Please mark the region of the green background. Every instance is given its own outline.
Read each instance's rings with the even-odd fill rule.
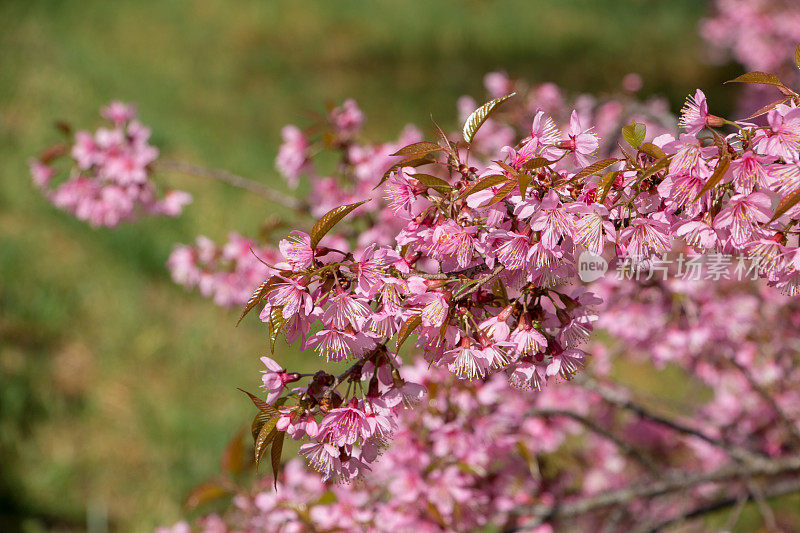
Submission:
[[[645,80],[644,94],[664,94],[676,108],[697,85],[708,89],[721,112],[732,102],[733,89],[720,87],[736,68],[706,66],[695,26],[707,7],[696,0],[353,1],[211,0],[187,1],[7,1],[0,2],[0,459],[0,528],[84,530],[88,507],[108,514],[113,529],[143,531],[181,517],[180,500],[193,485],[218,472],[219,456],[227,440],[252,414],[252,407],[235,387],[257,388],[261,356],[267,349],[266,331],[254,318],[234,330],[237,310],[225,310],[172,284],[164,264],[174,242],[190,242],[199,233],[221,241],[231,229],[253,235],[270,215],[290,213],[224,185],[176,175],[158,177],[163,184],[193,192],[195,201],[182,218],[148,220],[114,230],[95,230],[52,208],[31,184],[25,160],[60,138],[52,126],[57,118],[88,129],[98,125],[97,109],[114,98],[135,102],[163,155],[230,170],[284,189],[273,165],[283,123],[307,123],[308,110],[322,110],[325,102],[355,97],[368,117],[367,133],[378,139],[392,139],[406,123],[428,125],[431,112],[445,125],[455,127],[455,99],[464,93],[482,99],[482,76],[500,68],[531,82],[552,81],[572,92],[602,93],[616,90],[626,72],[639,72]],[[276,357],[291,366],[308,367],[316,362],[282,345]]]

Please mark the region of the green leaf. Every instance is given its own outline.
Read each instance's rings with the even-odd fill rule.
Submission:
[[[602,171],[620,160],[614,159],[604,159],[591,164],[578,172],[569,181],[570,183],[579,182],[587,177]]]
[[[417,327],[421,325],[421,315],[417,314],[410,317],[401,327],[397,334],[396,351],[400,351],[400,348],[409,336]]]
[[[660,159],[666,156],[664,151],[659,147],[653,143],[647,142],[640,145],[639,150],[644,153],[656,159]]]
[[[256,466],[258,466],[269,445],[277,435],[279,433],[283,434],[275,428],[280,416],[275,416],[268,419],[266,423],[262,427],[255,442],[254,451]]]
[[[466,142],[471,143],[475,135],[479,129],[494,110],[507,100],[517,93],[512,93],[507,95],[491,100],[480,107],[470,114],[465,123],[463,129],[463,136]]]
[[[542,157],[534,157],[526,162],[523,167],[528,170],[532,170],[550,165],[554,162]]]
[[[743,83],[762,84],[780,86],[784,86],[783,82],[775,75],[757,71],[743,74],[731,80],[726,81],[725,83]]]
[[[646,134],[646,125],[633,121],[630,125],[622,128],[622,135],[625,141],[635,148],[638,148],[644,141]]]
[[[724,156],[719,161],[713,173],[700,192],[693,201],[696,201],[716,186],[724,176],[730,164],[730,157]]]
[[[507,181],[509,179],[504,175],[492,175],[482,178],[474,183],[462,192],[456,200],[461,200],[473,194]]]
[[[277,484],[280,467],[280,463],[282,452],[283,444],[285,436],[285,432],[280,432],[273,442],[271,453],[271,462],[274,479],[274,486],[277,490]]]
[[[453,187],[446,181],[440,178],[426,174],[414,174],[409,177],[417,180],[424,185],[446,195]]]
[[[280,281],[280,277],[274,276],[268,278],[257,287],[252,294],[240,316],[240,317],[236,324],[237,327],[249,312],[259,304],[268,293],[269,293],[276,283]]]
[[[517,183],[513,181],[510,181],[501,188],[484,207],[497,203],[505,199],[517,185]]]
[[[440,151],[444,150],[439,144],[427,141],[423,141],[407,145],[391,155],[392,156],[402,156],[414,155],[418,156],[425,155],[435,151]]]
[[[363,201],[337,207],[331,210],[322,217],[317,222],[313,227],[310,234],[312,249],[317,246],[321,239],[340,221],[351,212],[360,206],[369,201],[368,199]]]
[[[788,195],[782,199],[778,205],[772,218],[770,219],[770,223],[774,221],[784,214],[790,209],[797,204],[800,199],[800,189]]]

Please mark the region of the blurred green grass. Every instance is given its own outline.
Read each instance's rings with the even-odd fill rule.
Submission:
[[[391,139],[408,122],[428,124],[430,113],[453,127],[456,98],[463,93],[482,97],[482,74],[500,68],[531,81],[553,81],[571,91],[599,93],[615,90],[624,74],[637,71],[645,77],[645,93],[666,94],[675,106],[696,86],[709,87],[719,101],[730,102],[729,94],[716,89],[727,72],[703,66],[695,26],[706,5],[695,0],[431,1],[214,1],[7,1],[0,3],[0,258],[0,516],[0,525],[30,529],[84,529],[86,506],[107,507],[112,524],[121,530],[146,530],[181,516],[180,500],[189,488],[218,471],[218,456],[229,436],[251,415],[251,409],[235,387],[256,388],[260,356],[267,348],[265,333],[253,319],[234,330],[236,310],[224,310],[171,284],[164,263],[174,242],[188,242],[201,232],[219,241],[232,229],[253,235],[267,215],[286,211],[220,185],[178,176],[163,176],[165,184],[194,192],[195,202],[183,218],[150,220],[113,231],[94,230],[51,208],[30,183],[25,160],[58,138],[51,124],[61,118],[83,128],[96,125],[98,108],[113,98],[135,102],[164,154],[230,170],[283,188],[273,166],[281,125],[298,121],[328,100],[358,99],[368,117],[368,134]],[[307,365],[309,360],[283,346],[278,358]]]

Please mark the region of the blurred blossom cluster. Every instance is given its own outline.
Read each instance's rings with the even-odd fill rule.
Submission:
[[[118,102],[113,102],[100,112],[109,123],[108,127],[100,127],[93,133],[83,130],[76,132],[72,145],[59,144],[48,149],[40,157],[29,161],[32,179],[54,205],[95,226],[115,226],[122,222],[132,221],[143,215],[158,215],[177,216],[191,200],[191,195],[182,191],[169,191],[161,197],[151,179],[151,166],[158,156],[158,150],[149,144],[150,130],[138,121],[134,107]],[[67,178],[58,181],[63,169]],[[60,164],[67,155],[70,159],[64,165]]]

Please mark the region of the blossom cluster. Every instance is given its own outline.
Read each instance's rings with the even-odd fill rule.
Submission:
[[[109,123],[109,127],[101,127],[93,133],[83,130],[76,132],[72,145],[55,145],[29,163],[33,181],[54,205],[95,226],[115,226],[122,222],[134,220],[142,215],[158,215],[177,216],[192,199],[187,192],[172,190],[159,198],[155,185],[150,178],[152,164],[158,156],[158,150],[149,143],[150,129],[140,123],[132,106],[114,101],[100,112]],[[66,180],[54,184],[63,166],[56,163],[65,156],[69,156]]]
[[[742,286],[652,279],[638,285],[605,278],[588,288],[578,282],[578,258],[585,251],[636,270],[652,269],[652,259],[677,248],[686,255],[723,254],[754,258],[760,277],[790,297],[800,294],[798,239],[800,203],[800,95],[770,75],[752,72],[735,81],[773,85],[779,97],[762,111],[766,125],[714,116],[702,90],[690,95],[676,124],[659,101],[639,103],[631,95],[601,102],[585,96],[569,101],[552,85],[527,87],[495,72],[484,80],[492,100],[481,106],[463,97],[458,107],[465,121],[460,141],[437,126],[435,140],[425,140],[417,128],[407,126],[397,142],[372,144],[361,139],[362,114],[353,100],[331,110],[308,129],[286,126],[276,164],[291,186],[309,180],[308,211],[317,221],[293,231],[274,248],[234,234],[222,248],[206,239],[176,249],[168,263],[177,282],[198,288],[223,306],[246,301],[243,315],[258,309],[273,348],[279,337],[319,355],[325,363],[348,363],[342,372],[299,373],[264,355],[263,395],[249,395],[258,410],[252,426],[256,464],[269,450],[281,492],[237,497],[236,528],[301,530],[310,523],[341,530],[466,530],[492,523],[509,529],[546,527],[554,505],[640,480],[659,457],[670,467],[701,471],[754,456],[783,457],[798,437],[797,373],[789,356],[798,314],[791,299],[761,287],[739,295]],[[595,375],[606,379],[612,367],[602,346],[585,349],[596,324],[625,342],[625,357],[674,364],[714,388],[713,399],[690,413],[714,421],[707,434],[633,408],[610,386],[542,387],[574,378],[593,351]],[[277,472],[285,435],[300,441],[300,453],[316,474],[290,463],[283,478]],[[573,468],[545,469],[541,458],[569,447],[573,436],[583,439]],[[634,505],[618,520],[636,522],[638,513],[667,520],[680,504],[669,498],[646,509]],[[86,162],[72,150],[78,166],[107,180],[106,162]],[[423,357],[410,365],[404,354],[412,343]],[[769,337],[766,323],[787,333],[779,340]],[[714,492],[699,485],[690,494],[700,499]],[[357,479],[368,486],[362,490],[337,484]],[[428,392],[428,403],[418,411],[407,410]],[[130,129],[135,122],[123,112],[118,127]],[[219,518],[208,518],[209,531],[226,527]],[[769,344],[768,359],[755,358],[755,349]],[[771,310],[761,311],[758,297],[770,302]]]
[[[322,371],[312,375],[295,374],[267,356],[264,383],[270,410],[260,429],[268,445],[281,433],[304,441],[300,452],[326,479],[351,480],[370,468],[397,431],[397,406],[413,403],[423,393],[421,383],[400,378],[398,349],[412,333],[429,366],[446,368],[461,379],[478,381],[502,370],[517,387],[539,390],[547,380],[571,378],[587,359],[581,346],[590,336],[601,300],[575,282],[577,254],[584,249],[640,269],[650,268],[651,257],[669,252],[676,240],[684,242],[691,253],[717,252],[757,258],[761,275],[791,295],[798,293],[796,220],[799,207],[791,199],[800,189],[800,110],[793,101],[772,106],[766,127],[743,122],[735,123],[711,114],[702,90],[688,98],[680,119],[684,134],[662,133],[670,122],[657,114],[658,104],[606,103],[594,107],[585,102],[568,113],[558,91],[546,85],[525,89],[497,72],[485,78],[491,97],[511,88],[528,91],[515,108],[512,101],[480,124],[466,144],[442,133],[438,142],[422,141],[418,131],[408,127],[399,143],[367,145],[357,139],[363,116],[352,101],[330,111],[316,141],[292,126],[278,155],[278,166],[290,180],[304,176],[311,181],[311,213],[323,218],[308,232],[296,230],[275,249],[250,250],[255,243],[235,239],[222,253],[206,240],[194,248],[177,248],[169,263],[176,281],[200,287],[224,305],[243,300],[259,272],[268,272],[245,309],[263,305],[260,318],[268,325],[272,342],[280,335],[331,362],[351,361],[350,367],[338,376]],[[649,120],[625,126],[614,145],[603,148],[596,130],[611,131],[610,123],[623,124],[636,112]],[[327,149],[341,154],[341,162],[325,176],[311,154]],[[371,190],[380,189],[380,198],[362,202]],[[598,128],[589,125],[583,117],[601,117]],[[729,126],[737,129],[724,136],[715,130]],[[336,226],[347,215],[353,222]],[[526,133],[517,133],[527,119]]]
[[[467,531],[491,526],[515,531],[592,530],[605,526],[619,531],[680,517],[687,504],[701,506],[728,492],[709,484],[692,486],[643,504],[632,500],[616,514],[597,511],[574,516],[548,517],[547,512],[635,484],[657,481],[673,472],[712,473],[750,454],[778,460],[793,456],[800,428],[800,373],[793,360],[800,317],[800,303],[758,283],[669,281],[650,283],[605,279],[597,287],[604,298],[599,326],[619,342],[613,350],[597,344],[589,382],[555,385],[538,392],[515,390],[500,374],[472,384],[455,378],[442,369],[429,369],[421,359],[401,370],[402,377],[428,388],[424,409],[400,411],[394,442],[360,484],[331,485],[293,459],[286,465],[276,491],[263,480],[237,492],[227,514],[204,516],[197,525],[201,531],[304,531],[316,528],[331,531]],[[678,367],[682,376],[700,380],[699,393],[667,410],[682,414],[672,425],[662,409],[655,414],[626,407],[628,401],[643,394],[620,390],[612,377],[641,362]]]

